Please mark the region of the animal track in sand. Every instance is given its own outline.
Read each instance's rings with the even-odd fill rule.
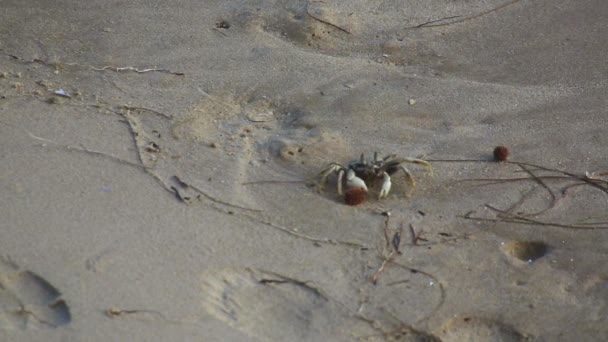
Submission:
[[[45,279],[30,271],[15,271],[13,272],[0,272],[0,328],[9,330],[20,329],[25,329],[33,327],[56,327],[67,324],[71,321],[71,316],[69,308],[65,301],[61,297],[61,293]]]
[[[209,314],[242,332],[265,341],[304,341],[313,340],[319,336],[329,337],[333,340],[350,340],[345,338],[348,334],[363,335],[374,332],[364,323],[348,316],[339,305],[311,284],[284,277],[270,272],[248,269],[226,269],[215,272],[209,272],[202,275],[202,306]]]
[[[367,296],[367,301],[360,311],[367,317],[381,321],[386,321],[386,313],[391,317],[398,318],[401,322],[416,323],[424,321],[434,314],[443,304],[445,297],[445,292],[443,286],[438,279],[426,272],[397,265],[387,268]]]
[[[447,25],[477,18],[508,5],[509,1],[504,0],[453,2],[447,7],[443,1],[427,1],[399,6],[393,1],[377,1],[355,0],[351,1],[329,0],[320,1],[314,0],[279,0],[262,5],[257,4],[249,8],[239,3],[239,7],[232,10],[235,14],[231,20],[238,23],[247,30],[268,33],[297,46],[324,54],[350,57],[358,55],[399,65],[414,64],[443,64],[445,60],[438,51],[441,47],[431,45],[429,36],[444,34],[423,29],[427,27]]]
[[[342,155],[346,153],[346,145],[339,134],[321,129],[319,124],[313,116],[303,111],[293,104],[281,102],[260,94],[258,90],[244,90],[237,96],[231,91],[220,91],[209,93],[200,90],[203,95],[200,102],[196,103],[182,121],[173,124],[172,135],[184,144],[197,146],[201,142],[215,151],[211,153],[199,154],[196,158],[206,158],[197,163],[201,164],[200,171],[213,165],[241,176],[245,176],[263,163],[272,161],[279,166],[281,173],[290,172],[301,173],[304,179],[317,171],[328,158],[327,155]],[[308,167],[306,175],[299,171]],[[227,154],[230,158],[221,157],[217,154]],[[230,165],[219,165],[225,161]],[[235,171],[235,160],[239,164]],[[241,177],[243,181],[248,177]]]

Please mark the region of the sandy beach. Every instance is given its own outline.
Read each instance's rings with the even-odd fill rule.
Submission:
[[[608,333],[608,2],[599,0],[339,1],[335,0],[177,1],[1,1],[0,10],[0,341],[603,341]],[[386,168],[393,184],[387,197],[379,199],[383,176],[367,180],[365,201],[349,206],[338,192],[338,177],[362,156],[370,166],[375,153],[397,164]],[[492,152],[498,145],[509,148],[506,160],[498,162]],[[322,171],[333,162],[336,167],[322,187]],[[430,162],[431,169],[407,158]]]

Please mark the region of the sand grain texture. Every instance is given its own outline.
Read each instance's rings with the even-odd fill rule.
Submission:
[[[24,1],[6,0],[0,4],[0,235],[0,341],[202,340],[207,341],[593,341],[608,336],[608,249],[607,104],[608,4],[601,0],[515,1],[298,1],[294,0],[127,2]],[[318,173],[332,161],[344,165],[365,153],[368,159],[375,152],[431,160],[434,177],[418,165],[406,164],[417,182],[413,193],[403,173],[394,173],[389,198],[377,200],[380,184],[372,184],[364,203],[345,205],[333,175],[322,193],[317,192]],[[508,161],[494,162],[493,149],[501,144],[509,148]]]

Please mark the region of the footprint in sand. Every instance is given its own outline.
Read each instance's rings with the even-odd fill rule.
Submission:
[[[393,1],[382,1],[354,0],[350,1],[330,0],[319,1],[313,0],[275,0],[262,4],[256,3],[249,6],[240,3],[231,9],[228,21],[234,23],[233,28],[262,32],[279,38],[301,48],[328,55],[343,56],[367,56],[376,59],[379,55],[384,55],[380,62],[387,61],[398,65],[440,63],[445,60],[438,51],[441,47],[433,46],[427,36],[438,33],[424,28],[461,22],[490,13],[506,4],[503,0],[471,0],[460,2],[452,2],[446,7],[444,1],[409,2],[405,5],[398,5]]]
[[[326,296],[323,292],[310,284],[264,271],[248,269],[244,270],[223,270],[202,275],[203,308],[211,315],[244,333],[265,341],[308,341],[315,340],[322,336],[332,341],[353,340],[355,336],[362,336],[374,333],[367,325],[348,316],[340,305]]]
[[[33,327],[56,327],[67,324],[71,321],[71,317],[68,305],[61,297],[61,293],[43,278],[30,271],[16,271],[12,272],[0,272],[0,329],[14,330],[15,329],[25,329]]]

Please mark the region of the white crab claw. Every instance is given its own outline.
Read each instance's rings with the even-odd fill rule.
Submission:
[[[367,192],[368,190],[366,185],[364,181],[360,178],[356,176],[354,171],[350,168],[347,172],[346,177],[346,184],[347,188],[358,188],[362,189]]]
[[[379,194],[379,199],[381,199],[387,197],[392,185],[390,175],[389,177],[388,173],[384,172],[383,177],[383,182],[380,193]]]

